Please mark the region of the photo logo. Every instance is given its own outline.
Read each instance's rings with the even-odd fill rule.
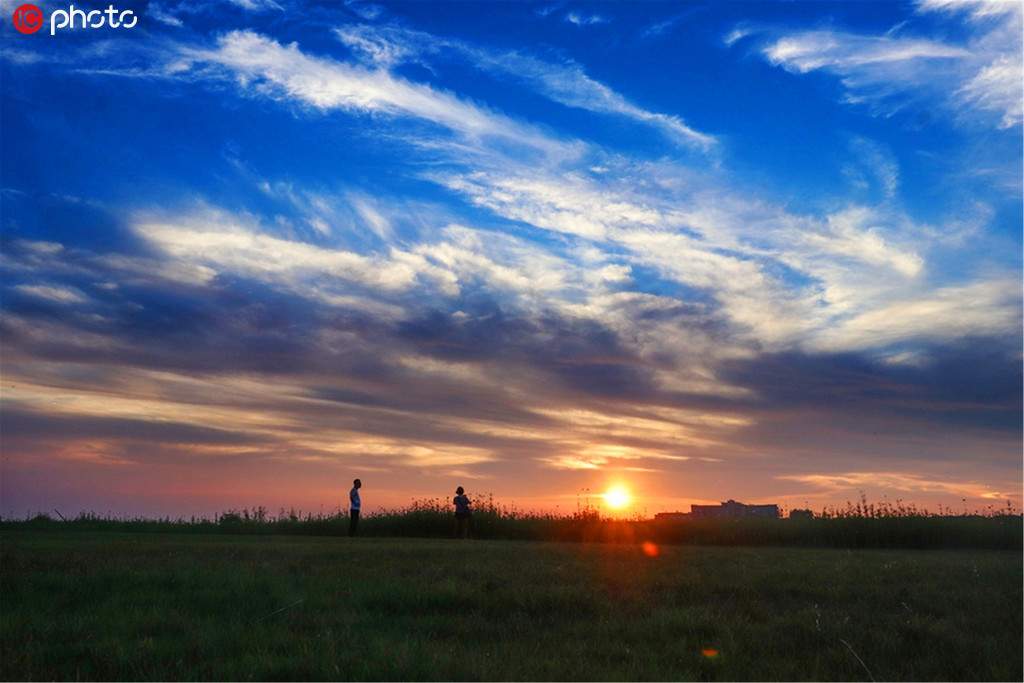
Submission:
[[[71,5],[66,9],[53,10],[50,15],[50,35],[54,36],[59,29],[71,29],[134,28],[139,20],[132,10],[119,10],[111,4],[105,9],[84,10]],[[17,30],[24,34],[34,34],[45,24],[45,16],[40,8],[31,4],[23,4],[16,9],[13,15],[13,22]]]
[[[44,22],[44,18],[42,10],[37,6],[30,4],[23,4],[15,9],[13,16],[13,23],[15,27],[20,33],[27,34],[32,34],[37,32],[42,26]]]

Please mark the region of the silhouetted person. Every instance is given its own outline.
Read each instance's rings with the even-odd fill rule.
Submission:
[[[456,534],[458,538],[468,538],[471,517],[470,500],[465,494],[463,487],[459,486],[456,490],[456,495],[453,500],[455,507],[456,529]]]
[[[361,501],[359,491],[361,487],[361,482],[358,478],[353,481],[353,487],[350,491],[350,513],[349,536],[353,537],[357,535],[358,522],[360,517]]]

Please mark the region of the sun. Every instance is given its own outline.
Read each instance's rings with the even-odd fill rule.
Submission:
[[[603,495],[604,500],[609,507],[613,509],[623,509],[630,505],[632,501],[632,495],[626,487],[621,485],[614,485],[607,490]]]

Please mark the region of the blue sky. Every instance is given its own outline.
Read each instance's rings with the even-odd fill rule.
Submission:
[[[459,482],[532,507],[571,506],[579,491],[626,481],[649,512],[729,497],[821,506],[860,495],[981,506],[1021,496],[1021,5],[930,0],[919,3],[313,3],[261,0],[208,3],[184,1],[123,5],[141,16],[137,27],[18,34],[8,20],[18,3],[3,2],[2,183],[4,514],[35,506],[182,514],[244,504],[335,506],[344,481],[361,474],[383,505],[445,492]]]

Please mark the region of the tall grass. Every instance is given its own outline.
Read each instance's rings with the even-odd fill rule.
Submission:
[[[1011,506],[955,514],[949,508],[936,513],[901,502],[868,503],[865,499],[839,507],[825,508],[812,517],[796,516],[786,519],[741,518],[735,519],[700,518],[668,521],[640,519],[623,520],[606,518],[588,505],[569,515],[527,512],[500,505],[490,497],[476,503],[472,524],[472,537],[483,539],[675,544],[817,546],[853,548],[970,548],[1021,549],[1024,544],[1022,516]],[[11,529],[248,534],[288,534],[318,536],[347,535],[349,518],[344,513],[317,514],[281,509],[274,515],[262,506],[249,509],[229,510],[214,518],[196,517],[185,519],[102,516],[87,512],[70,519],[56,519],[45,514],[0,520],[0,529]],[[454,520],[449,504],[439,499],[423,499],[399,509],[381,510],[365,516],[358,527],[361,536],[440,538],[454,536]]]

